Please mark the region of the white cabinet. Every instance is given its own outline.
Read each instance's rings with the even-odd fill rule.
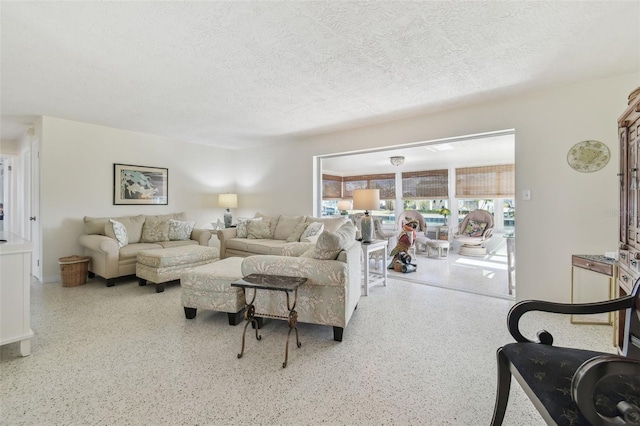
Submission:
[[[20,352],[22,356],[30,355],[30,339],[34,336],[30,324],[30,276],[32,245],[28,242],[12,234],[0,232],[0,239],[5,241],[0,242],[0,345],[20,341]]]

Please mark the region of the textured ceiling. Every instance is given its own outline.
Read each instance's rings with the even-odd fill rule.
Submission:
[[[277,2],[271,1],[195,2],[1,2],[1,87],[2,139],[15,139],[32,116],[47,115],[163,136],[183,141],[239,149],[296,136],[355,126],[479,102],[503,96],[640,70],[640,2],[554,1],[472,1]]]

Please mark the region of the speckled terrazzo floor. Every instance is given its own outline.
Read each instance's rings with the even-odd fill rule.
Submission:
[[[300,324],[301,349],[290,348],[288,368],[281,369],[287,328],[283,321],[266,321],[261,342],[248,335],[244,358],[237,359],[243,328],[228,326],[226,314],[201,311],[194,320],[185,320],[180,303],[180,286],[168,285],[165,292],[157,295],[152,287],[139,287],[134,279],[118,281],[115,287],[106,288],[102,279],[92,279],[84,286],[65,288],[59,283],[32,283],[32,355],[20,358],[17,343],[0,347],[0,425],[232,425],[239,424],[292,425],[473,425],[488,424],[492,415],[496,381],[495,350],[503,343],[512,341],[504,324],[510,301],[391,279],[387,287],[373,286],[368,297],[362,297],[341,343],[332,341],[332,328]],[[540,314],[526,320],[525,329],[532,333],[543,326],[554,333],[558,344],[613,352],[610,326],[570,325],[569,318]],[[504,425],[540,425],[544,423],[518,386],[513,387]]]

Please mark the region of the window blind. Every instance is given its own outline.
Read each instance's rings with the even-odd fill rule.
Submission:
[[[395,173],[390,173],[388,174],[384,174],[364,175],[343,177],[343,198],[353,198],[353,191],[356,189],[380,189],[380,200],[395,200]]]
[[[417,199],[444,198],[448,198],[448,183],[449,181],[447,168],[440,170],[409,172],[402,173],[402,198],[406,200]]]
[[[322,199],[325,200],[338,199],[342,198],[342,177],[333,175],[323,174],[322,177]]]
[[[501,165],[462,168],[456,169],[456,198],[511,198],[515,196],[515,164],[507,164]]]

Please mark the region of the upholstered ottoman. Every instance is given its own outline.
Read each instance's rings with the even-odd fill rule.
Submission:
[[[187,320],[195,318],[198,308],[228,313],[228,320],[230,325],[236,325],[242,320],[245,303],[244,293],[241,288],[231,287],[230,283],[243,277],[241,269],[243,258],[239,257],[229,257],[216,262],[188,270],[181,274],[182,303]]]
[[[137,254],[136,275],[139,280],[139,285],[143,286],[150,282],[156,284],[156,293],[164,292],[164,283],[179,279],[182,272],[188,269],[210,263],[219,260],[219,251],[217,248],[197,245],[186,245],[160,249],[144,250]]]

